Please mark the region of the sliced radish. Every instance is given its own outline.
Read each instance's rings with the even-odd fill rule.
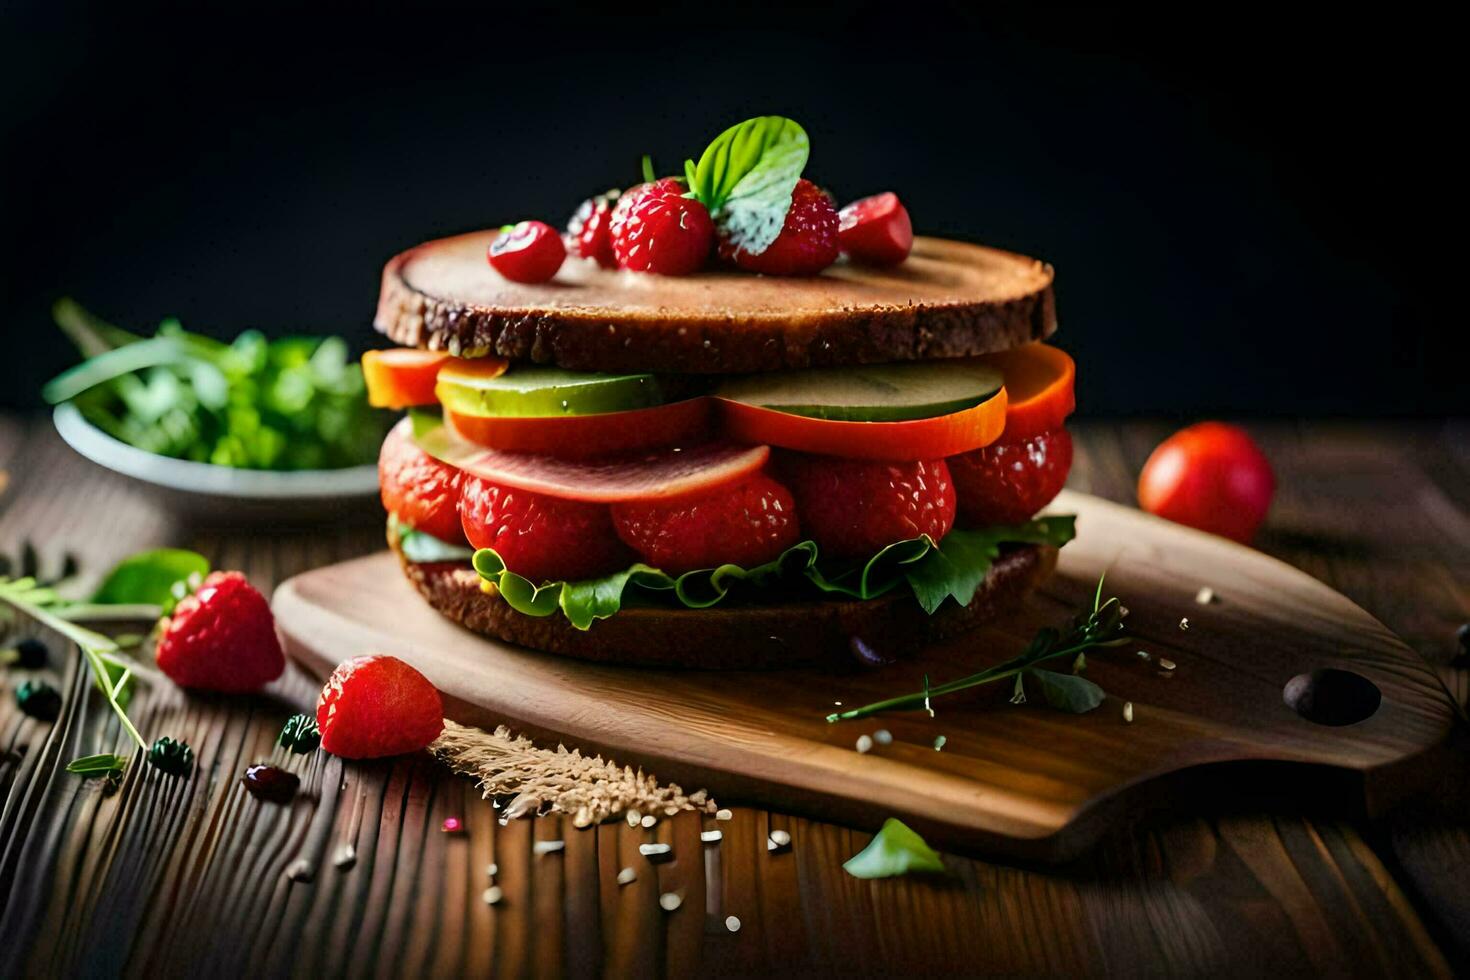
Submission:
[[[740,446],[727,443],[714,443],[621,459],[585,461],[559,459],[543,455],[489,450],[471,443],[442,423],[415,434],[416,443],[428,454],[467,473],[498,484],[567,499],[607,503],[660,500],[711,489],[737,481],[763,468],[769,457],[768,446]]]

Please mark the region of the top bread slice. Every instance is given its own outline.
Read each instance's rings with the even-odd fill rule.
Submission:
[[[1008,349],[1049,336],[1056,328],[1052,267],[1033,258],[957,241],[919,237],[908,260],[894,269],[875,269],[841,261],[814,278],[775,278],[722,270],[675,278],[601,268],[591,261],[568,258],[552,282],[526,285],[502,278],[485,260],[495,230],[430,241],[396,256],[385,266],[375,326],[397,344],[446,351],[459,356],[496,356],[583,371],[631,371],[700,374],[725,374],[976,355]]]

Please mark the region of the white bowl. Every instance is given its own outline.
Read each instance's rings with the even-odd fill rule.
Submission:
[[[103,467],[153,487],[169,506],[197,517],[221,519],[228,523],[270,521],[299,521],[307,518],[362,516],[379,493],[377,467],[372,464],[333,470],[274,471],[243,469],[162,456],[126,444],[92,425],[73,404],[63,402],[54,409],[53,420],[60,437],[77,453]]]

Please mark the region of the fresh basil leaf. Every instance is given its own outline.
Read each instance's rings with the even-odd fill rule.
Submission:
[[[864,879],[891,877],[914,872],[943,874],[946,869],[939,854],[926,843],[921,836],[896,818],[888,818],[869,844],[843,864],[844,870],[853,877]]]
[[[724,131],[707,147],[697,164],[686,161],[686,173],[690,186],[689,195],[706,205],[716,225],[733,246],[752,254],[762,254],[780,233],[792,201],[792,194],[809,157],[809,138],[801,126],[792,120],[775,115],[749,119]]]
[[[183,549],[163,548],[139,553],[124,559],[109,572],[91,598],[91,602],[99,604],[149,604],[168,607],[174,600],[172,590],[175,583],[186,581],[195,575],[202,577],[210,572],[209,560],[197,553]]]
[[[1084,677],[1041,669],[1032,669],[1026,673],[1038,684],[1047,703],[1053,708],[1072,713],[1085,713],[1099,706],[1107,696],[1101,687]],[[1018,682],[1021,675],[1017,675]]]

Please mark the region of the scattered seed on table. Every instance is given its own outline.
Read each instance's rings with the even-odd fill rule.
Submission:
[[[626,815],[626,821],[630,827],[638,827],[640,823],[641,817],[640,813],[636,810],[629,810]]]
[[[624,867],[619,872],[616,879],[618,885],[623,886],[634,882],[637,878],[636,871],[631,867]]]
[[[654,858],[668,855],[671,850],[671,846],[666,843],[645,843],[639,845],[639,850],[641,855],[648,858]]]
[[[1134,711],[1132,702],[1125,702],[1122,711],[1122,716],[1125,723],[1132,723],[1134,719]]]
[[[791,841],[791,837],[788,831],[778,829],[771,832],[769,836],[770,841],[778,847],[785,847],[790,845]]]
[[[741,921],[737,916],[731,915],[725,919],[725,925],[728,931],[732,933],[740,931],[741,925]]]
[[[775,841],[768,838],[767,843],[767,851],[776,851],[780,845],[777,845]]]
[[[947,737],[943,735],[939,735],[934,740],[933,747],[935,751],[941,751],[947,741]]]
[[[893,741],[893,737],[890,731],[886,729],[879,729],[874,733],[873,737],[876,743],[880,745],[890,745]]]
[[[1182,630],[1187,631],[1189,628],[1189,621],[1187,617],[1180,619],[1179,628]]]
[[[488,905],[496,905],[503,899],[503,889],[499,886],[492,885],[484,890],[482,897],[483,901]]]
[[[646,829],[654,827],[657,822],[657,818],[652,815],[644,815],[641,819],[640,824],[642,828]]]
[[[487,876],[492,878],[498,874],[498,864],[493,862],[488,865],[486,870]]]
[[[1208,605],[1212,603],[1215,597],[1212,589],[1208,587],[1201,587],[1195,598],[1196,602],[1201,605]]]
[[[1145,661],[1151,660],[1151,656],[1148,651],[1143,650],[1139,650],[1135,652],[1139,658]]]
[[[733,813],[730,809],[722,808],[716,812],[715,816],[716,820],[723,821],[728,821],[733,819]]]
[[[355,865],[356,859],[355,847],[351,844],[344,844],[338,848],[333,857],[333,865],[340,869],[348,869]]]
[[[839,700],[837,700],[833,702],[834,706],[838,706],[839,707],[843,706],[843,702]]]
[[[682,896],[674,892],[666,892],[660,895],[659,902],[661,908],[667,912],[672,912],[678,909],[682,903]]]
[[[860,753],[868,753],[872,748],[874,743],[872,737],[866,734],[858,736],[855,745],[856,751]]]
[[[723,834],[720,830],[702,831],[700,836],[702,843],[717,843],[722,840]]]
[[[1166,671],[1173,671],[1177,667],[1176,663],[1169,659],[1165,658],[1160,658],[1158,663],[1161,668]]]
[[[565,848],[565,840],[542,840],[533,842],[533,854],[538,856],[561,851]]]
[[[314,868],[310,861],[304,858],[298,858],[289,865],[286,871],[286,875],[292,882],[310,882],[314,877]]]

